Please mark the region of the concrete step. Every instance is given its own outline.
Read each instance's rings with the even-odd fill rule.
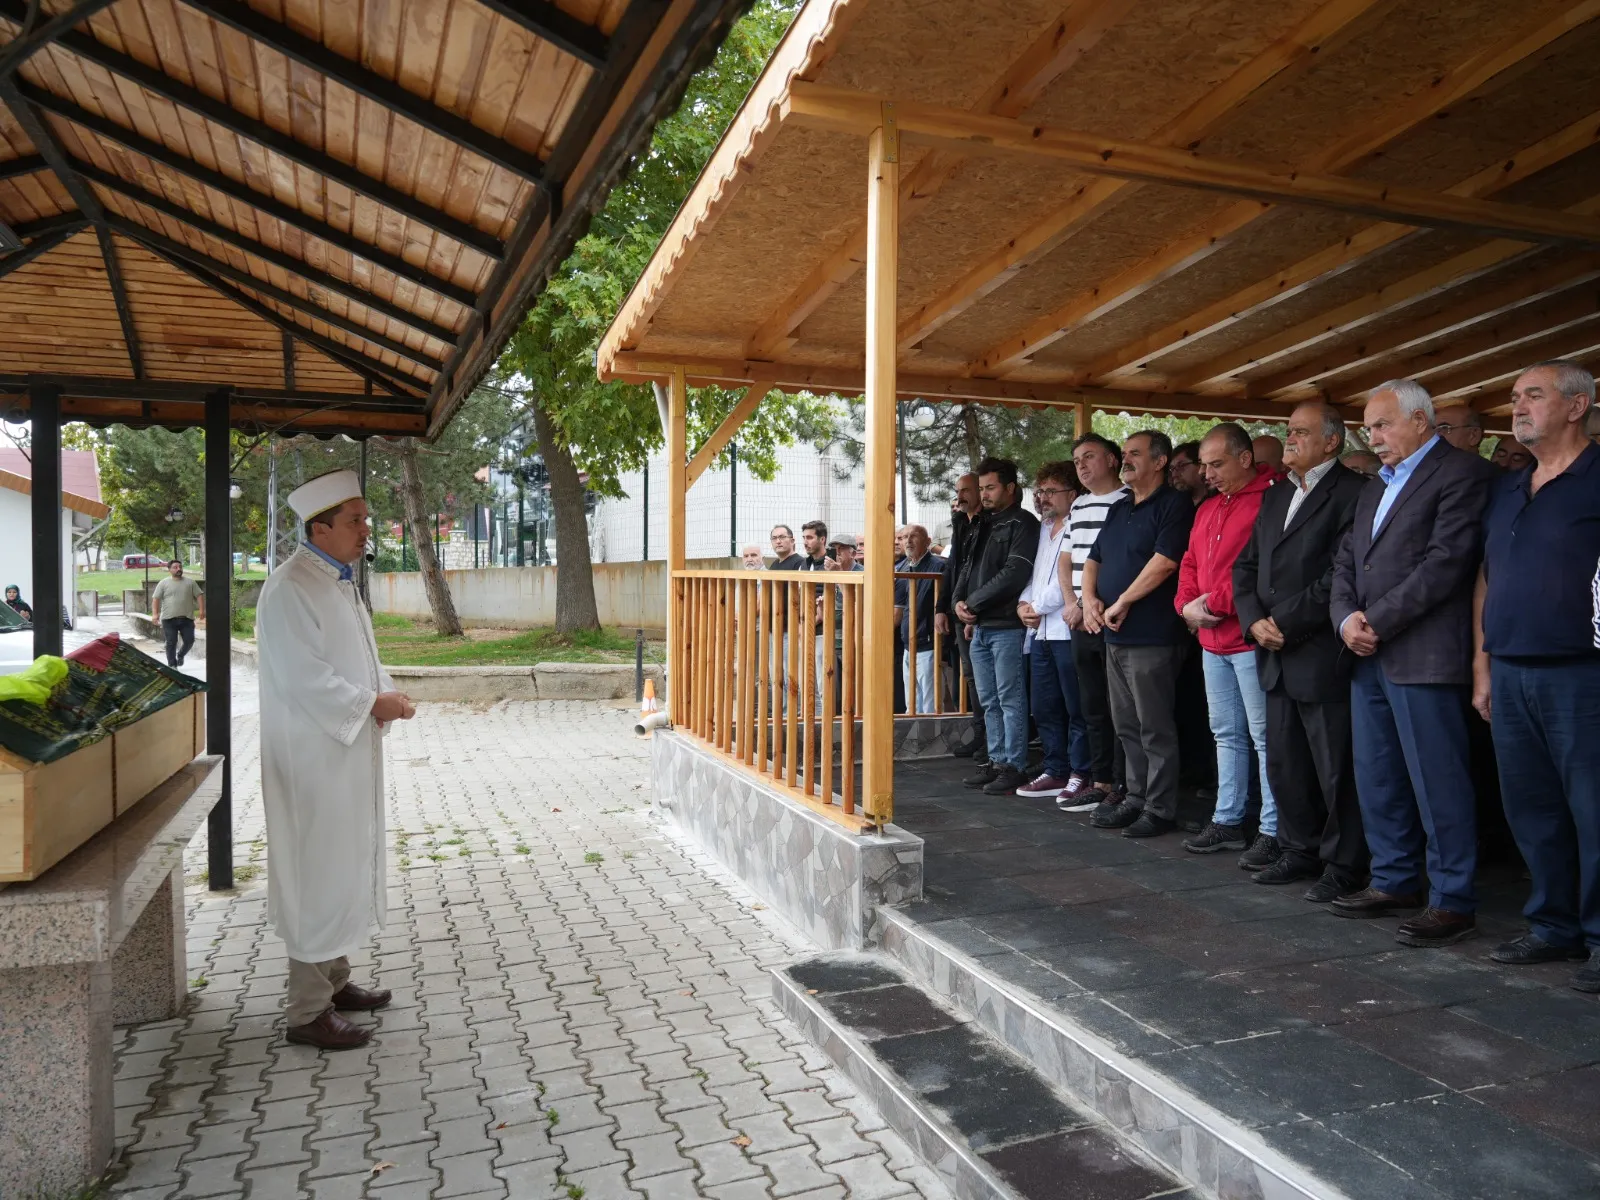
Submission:
[[[881,955],[828,955],[773,971],[775,996],[785,1012],[876,1105],[890,1125],[932,1166],[959,1200],[1056,1200],[1077,1196],[1089,1200],[1198,1200],[1203,1195],[1132,1143],[1089,1104],[1068,1093],[958,1009],[937,1002]]]

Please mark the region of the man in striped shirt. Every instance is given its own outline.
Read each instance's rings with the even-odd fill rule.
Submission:
[[[1071,630],[1071,647],[1089,745],[1091,787],[1057,800],[1068,811],[1090,811],[1103,802],[1119,802],[1123,789],[1123,755],[1112,725],[1104,637],[1084,629],[1081,601],[1082,570],[1110,508],[1130,491],[1120,481],[1121,453],[1116,444],[1097,434],[1087,432],[1074,443],[1073,460],[1085,492],[1073,502],[1068,517],[1068,533],[1060,555],[1060,579],[1064,601],[1063,614]]]

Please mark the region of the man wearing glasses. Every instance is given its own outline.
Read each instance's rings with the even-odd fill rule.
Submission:
[[[1456,448],[1477,455],[1484,435],[1481,416],[1468,404],[1452,404],[1437,407],[1435,411],[1435,431],[1440,438]]]
[[[1383,463],[1380,486],[1368,487],[1357,501],[1351,530],[1335,560],[1331,605],[1333,626],[1355,659],[1352,681],[1352,724],[1359,803],[1372,861],[1370,887],[1331,901],[1337,916],[1378,917],[1426,907],[1398,927],[1396,941],[1412,947],[1445,946],[1475,935],[1476,822],[1465,710],[1473,677],[1472,589],[1483,547],[1482,519],[1493,470],[1483,459],[1455,448],[1437,435],[1431,395],[1412,379],[1382,384],[1370,394],[1363,414],[1368,441]],[[1429,894],[1422,895],[1425,857]]]

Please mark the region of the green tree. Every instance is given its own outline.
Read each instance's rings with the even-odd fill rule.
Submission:
[[[556,628],[566,630],[597,627],[580,474],[587,476],[587,488],[604,495],[621,496],[620,473],[640,468],[663,440],[655,397],[648,386],[598,382],[594,366],[595,349],[798,8],[798,0],[759,0],[734,26],[712,63],[694,77],[678,110],[658,124],[649,146],[619,184],[526,318],[497,365],[498,382],[522,396],[538,431],[538,448],[550,473],[559,562]],[[761,479],[773,477],[778,448],[831,427],[832,405],[824,398],[771,393],[742,428],[737,441],[740,463]],[[689,446],[698,445],[730,411],[741,393],[721,388],[691,389],[688,412]]]

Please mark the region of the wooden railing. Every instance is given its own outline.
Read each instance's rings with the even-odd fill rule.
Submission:
[[[887,812],[863,813],[856,770],[865,666],[864,579],[863,573],[718,570],[673,571],[675,627],[672,631],[668,694],[673,726],[845,825],[859,829],[889,818]],[[948,669],[940,662],[947,638],[934,628],[935,705],[933,712],[916,711],[915,674],[910,681],[906,717],[965,712],[966,685],[958,687],[958,708],[948,705],[942,689]],[[914,623],[916,583],[938,575],[905,573]],[[914,673],[916,654],[908,652]]]

